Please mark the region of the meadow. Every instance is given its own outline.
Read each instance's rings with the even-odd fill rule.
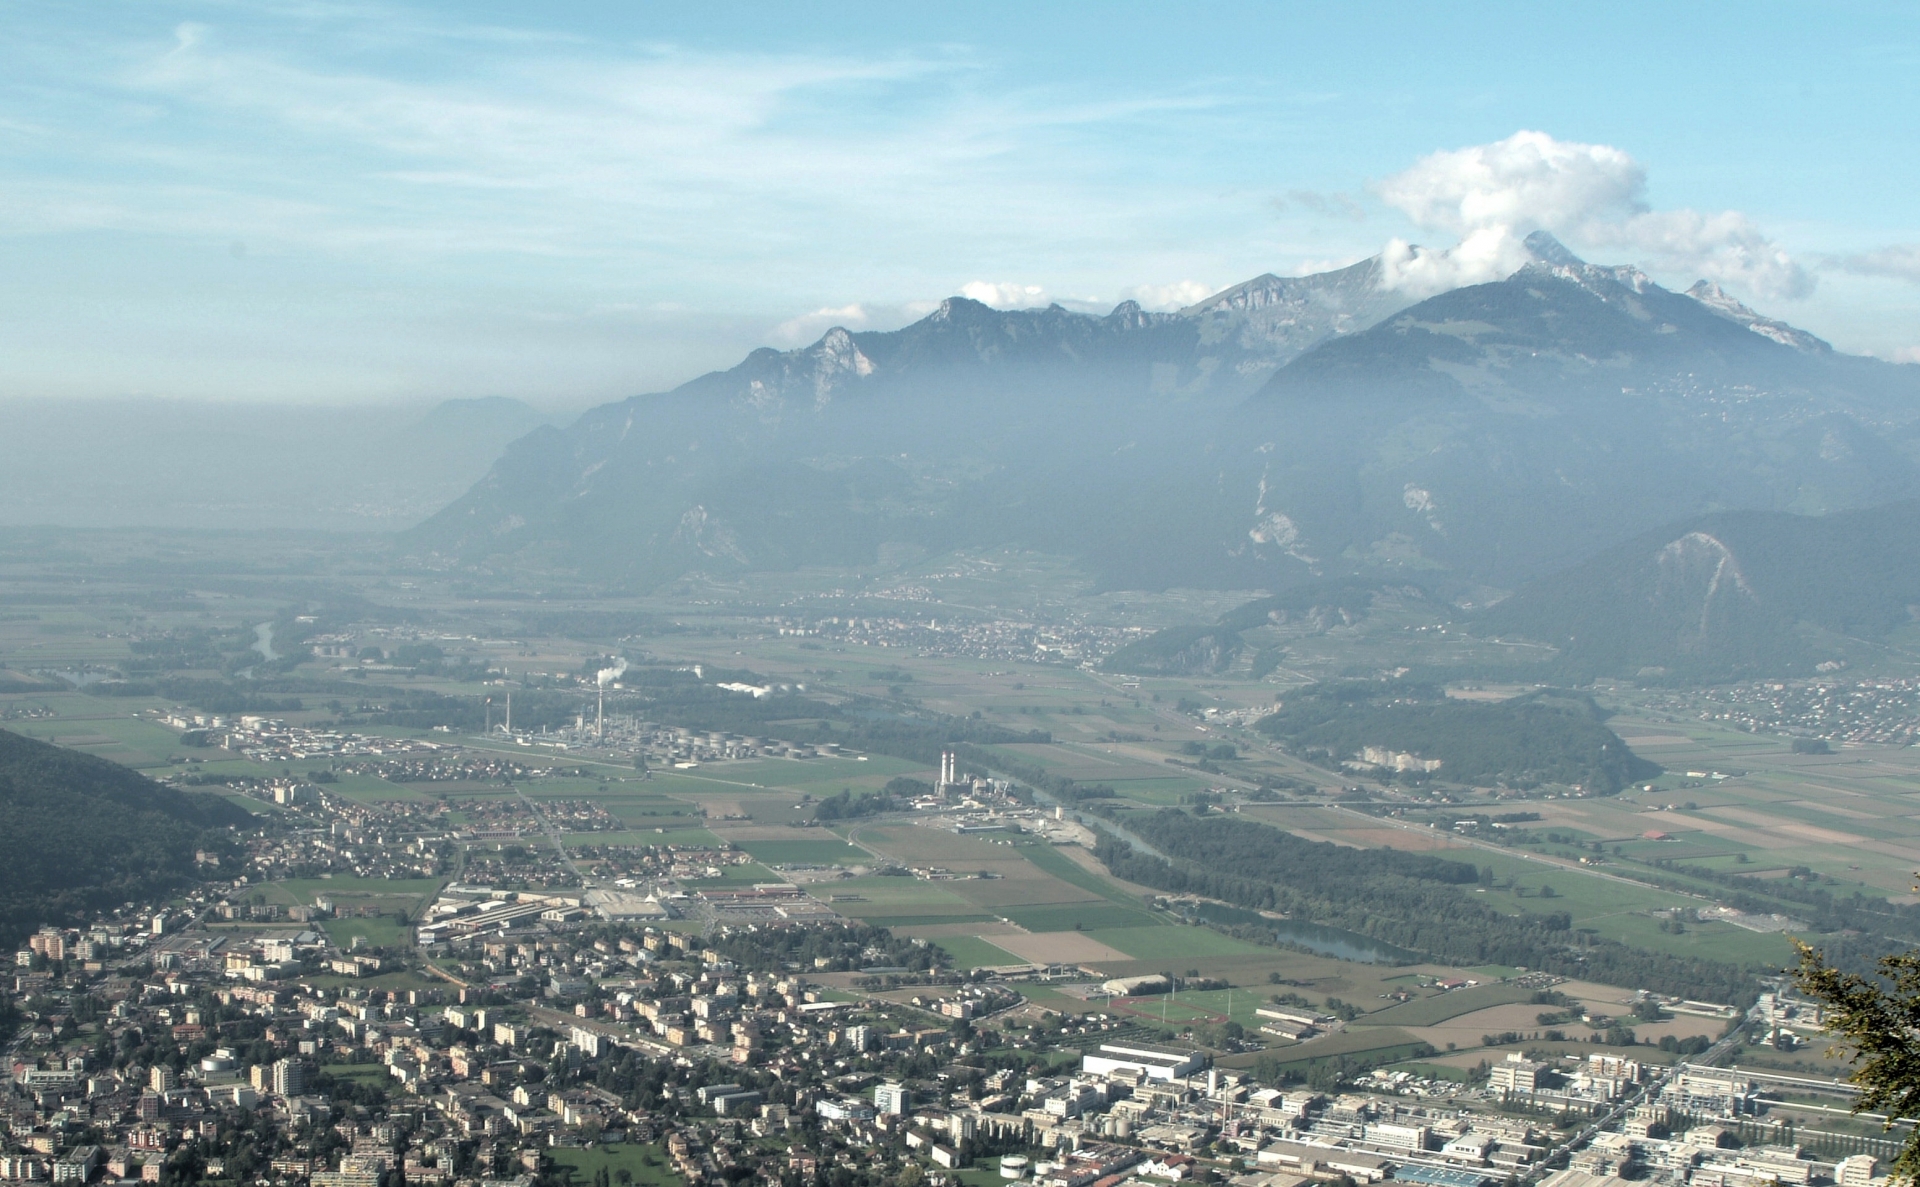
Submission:
[[[590,1187],[604,1169],[614,1187],[679,1187],[685,1180],[674,1171],[664,1148],[656,1144],[621,1143],[617,1144],[597,1143],[588,1147],[554,1147],[547,1151],[547,1156],[568,1184],[574,1187]]]

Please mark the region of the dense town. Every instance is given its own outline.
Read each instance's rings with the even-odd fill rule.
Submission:
[[[517,891],[450,883],[399,939],[337,944],[324,924],[350,908],[323,893],[285,910],[248,905],[243,880],[172,909],[122,910],[81,930],[43,929],[17,954],[13,1002],[25,1020],[10,1053],[9,1137],[0,1178],[53,1182],[303,1182],[313,1187],[533,1183],[583,1149],[629,1147],[656,1152],[659,1175],[702,1184],[899,1183],[907,1166],[928,1182],[972,1169],[1053,1187],[1114,1187],[1130,1179],[1289,1187],[1317,1181],[1471,1187],[1542,1178],[1551,1187],[1604,1187],[1634,1179],[1697,1186],[1879,1182],[1874,1154],[1809,1150],[1768,1122],[1766,1077],[1694,1063],[1663,1068],[1612,1050],[1581,1057],[1509,1055],[1473,1086],[1381,1070],[1267,1086],[1245,1071],[1216,1067],[1206,1046],[1102,1012],[1068,1018],[1027,1009],[1013,970],[951,973],[930,946],[840,918],[791,886],[708,892]],[[1259,1012],[1273,1033],[1296,1041],[1339,1029],[1338,1020],[1276,998]],[[1746,1022],[1776,1036],[1821,1023],[1809,1004],[1768,994]],[[1081,984],[1092,1000],[1154,986]],[[704,910],[703,930],[676,930],[670,919]],[[1084,970],[1056,968],[1025,973],[1093,981]]]
[[[1844,743],[1909,746],[1920,734],[1920,678],[1894,676],[1844,680],[1832,677],[1808,681],[1749,682],[1660,694],[1647,700],[1648,710],[1718,724],[1745,732],[1785,735],[1839,745]]]
[[[1640,995],[1647,1010],[1709,1011],[1728,1039],[1685,1049],[1680,1064],[1636,1060],[1630,1036],[1581,1054],[1530,1048],[1499,1055],[1462,1081],[1332,1059],[1279,1075],[1244,1056],[1340,1035],[1347,1019],[1279,993],[1258,1008],[1258,1034],[1150,1023],[1104,1002],[1182,990],[1172,975],[1112,979],[1071,963],[954,971],[939,948],[840,915],[832,884],[867,868],[777,866],[786,883],[749,885],[726,876],[749,856],[724,844],[639,844],[600,800],[512,794],[513,784],[582,774],[472,745],[296,726],[268,715],[157,713],[187,743],[251,758],[263,774],[220,779],[279,810],[233,853],[201,855],[225,881],[174,903],[129,904],[81,929],[42,928],[15,957],[8,1127],[0,1178],[54,1183],[287,1184],[291,1187],[561,1187],[593,1165],[596,1187],[764,1182],[782,1187],[981,1187],[987,1181],[1073,1187],[1229,1182],[1235,1187],[1401,1182],[1431,1187],[1878,1185],[1891,1142],[1841,1133],[1800,1133],[1768,1115],[1780,1092],[1808,1093],[1809,1080],[1713,1066],[1736,1033],[1786,1052],[1823,1022],[1816,1008],[1775,991],[1750,1011]],[[672,768],[750,758],[860,758],[829,742],[799,746],[745,734],[669,727],[584,706],[570,727],[515,730],[504,692],[486,720],[488,740]],[[1027,832],[1054,843],[1091,843],[1086,827],[1014,797],[1006,782],[961,776],[949,753],[936,783],[887,802],[961,833]],[[874,643],[887,631],[944,630],[888,619],[781,627]],[[331,786],[354,776],[413,782],[424,794],[368,803]],[[1087,1013],[1052,1013],[1020,992],[1030,980],[1088,1003]],[[410,900],[366,887],[429,879],[432,892]],[[499,795],[455,797],[435,785],[498,783]],[[930,865],[888,871],[931,881],[970,876]],[[1552,997],[1556,978],[1535,972],[1519,988]],[[695,807],[657,808],[660,833]]]
[[[935,613],[924,618],[893,615],[800,617],[780,616],[765,619],[765,624],[781,637],[906,650],[918,655],[1045,663],[1092,664],[1125,644],[1147,636],[1147,630],[1068,621],[1058,623],[953,617],[941,618]],[[918,586],[887,593],[901,600],[930,600],[930,595]]]

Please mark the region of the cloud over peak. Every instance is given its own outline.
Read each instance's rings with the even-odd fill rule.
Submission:
[[[827,330],[836,327],[859,329],[865,327],[872,319],[866,307],[857,302],[840,307],[824,307],[788,320],[775,327],[774,338],[791,345],[812,342]]]
[[[1424,249],[1395,238],[1383,252],[1388,285],[1423,295],[1506,277],[1529,260],[1523,239],[1534,230],[1545,230],[1585,250],[1630,254],[1648,268],[1685,277],[1703,277],[1762,296],[1798,298],[1812,293],[1813,276],[1739,211],[1704,213],[1689,209],[1653,210],[1646,199],[1647,170],[1629,154],[1612,146],[1559,140],[1543,132],[1523,131],[1493,143],[1433,153],[1376,185],[1376,195],[1424,229],[1455,235],[1457,244],[1446,250]]]
[[[962,297],[999,309],[1014,309],[1044,307],[1052,302],[1046,289],[1039,285],[975,280],[962,286],[960,292]]]

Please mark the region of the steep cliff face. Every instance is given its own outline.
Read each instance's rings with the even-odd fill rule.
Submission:
[[[1719,512],[1646,533],[1561,573],[1530,583],[1480,618],[1475,628],[1483,633],[1524,636],[1554,645],[1562,651],[1556,667],[1568,680],[1601,676],[1694,678],[1810,674],[1823,663],[1835,663],[1846,640],[1877,640],[1909,622],[1920,607],[1920,503],[1911,502],[1817,517],[1765,512]]]

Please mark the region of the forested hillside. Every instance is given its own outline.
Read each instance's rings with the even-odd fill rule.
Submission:
[[[225,827],[249,821],[248,812],[220,798],[172,789],[115,763],[0,730],[0,942],[15,943],[40,923],[78,922],[92,912],[130,900],[146,900],[189,885],[196,879],[196,851],[231,852]]]
[[[1256,728],[1299,756],[1337,766],[1371,747],[1441,762],[1431,777],[1464,785],[1529,788],[1552,782],[1603,793],[1618,792],[1625,784],[1657,774],[1660,768],[1634,755],[1604,722],[1592,699],[1576,694],[1538,694],[1497,703],[1451,699],[1439,687],[1401,683],[1351,682],[1322,685],[1287,697],[1276,712],[1258,722]]]
[[[1272,624],[1322,632],[1336,626],[1349,626],[1369,616],[1375,597],[1387,591],[1406,599],[1425,600],[1429,595],[1417,586],[1362,578],[1340,578],[1310,581],[1268,597],[1249,602],[1222,615],[1213,626],[1171,626],[1117,650],[1102,663],[1106,671],[1142,675],[1182,675],[1210,673],[1229,669],[1246,645],[1240,633]]]

